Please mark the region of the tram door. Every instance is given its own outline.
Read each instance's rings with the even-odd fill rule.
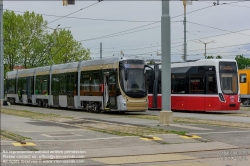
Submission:
[[[109,72],[104,72],[103,78],[104,82],[104,86],[103,89],[104,87],[103,93],[104,91],[103,96],[103,104],[104,110],[107,109],[109,109],[109,88],[108,84],[109,76]]]
[[[116,84],[116,72],[112,72],[112,71],[110,72],[105,72],[104,75],[104,109],[117,109],[117,105],[116,92],[117,91]]]
[[[67,104],[69,107],[73,107],[74,105],[74,95],[77,95],[75,94],[76,92],[76,86],[75,73],[68,73],[67,76]]]
[[[61,89],[60,85],[61,83],[59,82],[63,80],[60,80],[60,75],[52,75],[52,88],[51,93],[53,97],[53,105],[55,106],[59,106],[59,97],[60,89]]]

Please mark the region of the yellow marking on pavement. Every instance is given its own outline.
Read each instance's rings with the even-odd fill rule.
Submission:
[[[26,142],[26,144],[22,144],[18,142],[14,143],[11,143],[15,146],[35,146],[37,145],[31,142]]]
[[[192,136],[179,136],[186,139],[192,139],[201,138],[201,137],[194,135],[190,135]]]
[[[131,156],[115,157],[99,158],[95,158],[91,159],[91,160],[107,164],[123,164],[136,163],[153,162],[173,161],[176,160],[186,160],[195,159],[194,157],[182,155],[174,154],[158,154],[156,155],[149,155]]]
[[[146,141],[151,140],[163,140],[161,138],[157,137],[151,137],[154,139],[148,138],[139,138]]]
[[[184,162],[186,163],[181,163],[171,164],[157,165],[158,166],[213,166],[208,164],[197,162]]]

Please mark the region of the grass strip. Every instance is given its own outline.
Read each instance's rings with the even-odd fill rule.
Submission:
[[[2,110],[0,112],[5,114],[18,116],[20,117],[24,117],[33,119],[42,120],[42,119],[45,120],[57,120],[62,119],[63,121],[63,119],[67,120],[69,119],[73,119],[73,117],[57,115],[58,114],[48,114],[35,112],[23,110],[4,109],[0,109]]]
[[[158,134],[175,134],[184,135],[187,133],[184,131],[170,131],[162,129],[147,127],[141,127],[133,126],[131,127],[113,124],[109,124],[100,122],[99,123],[98,127],[97,124],[84,126],[78,125],[79,126],[95,131],[111,134],[121,136],[142,136]],[[69,119],[73,120],[75,118],[71,117],[67,117],[55,114],[50,114],[40,113],[29,111],[23,110],[3,109],[1,109],[1,113],[17,116],[39,120],[45,120],[49,121],[60,122],[64,120],[68,121]]]
[[[11,132],[9,132],[5,130],[1,130],[0,132],[1,136],[1,140],[3,138],[4,139],[5,138],[17,141],[31,140],[31,138],[22,136]]]
[[[220,126],[225,126],[241,128],[250,128],[250,123],[238,122],[219,121],[211,120],[206,120],[191,118],[182,118],[174,117],[173,120],[176,123],[189,123],[200,124],[204,124]],[[159,116],[155,115],[128,115],[123,117],[133,118],[137,118],[153,120],[159,120]]]

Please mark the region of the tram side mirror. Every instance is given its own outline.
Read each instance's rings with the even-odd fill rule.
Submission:
[[[154,81],[154,77],[155,79],[153,72],[154,74],[154,70],[151,66],[147,65],[144,65],[144,76],[146,74],[147,70],[146,69],[147,67],[151,69],[152,72],[153,77],[152,75],[153,79]],[[149,73],[152,73],[150,71]],[[150,75],[152,74],[149,74]]]

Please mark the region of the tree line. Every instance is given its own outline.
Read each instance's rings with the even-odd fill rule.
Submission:
[[[86,60],[90,59],[90,50],[83,47],[81,43],[76,41],[73,36],[70,30],[64,29],[57,29],[52,32],[50,32],[47,26],[48,22],[44,19],[42,15],[36,14],[33,12],[26,11],[23,15],[17,14],[15,12],[6,10],[3,15],[3,21],[4,53],[4,62],[5,72],[13,70],[14,66],[22,66],[27,69],[41,66],[45,66],[55,64],[67,63],[82,60]]]

